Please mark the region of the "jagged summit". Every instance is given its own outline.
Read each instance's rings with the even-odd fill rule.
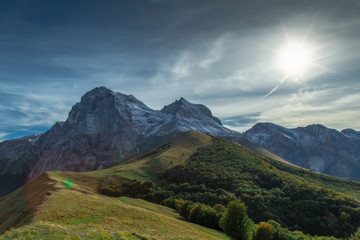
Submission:
[[[201,104],[194,104],[189,102],[185,99],[182,96],[180,99],[166,106],[163,109],[159,110],[163,113],[174,115],[180,115],[185,118],[191,118],[195,119],[202,120],[206,117],[207,117],[213,120],[220,125],[222,125],[220,120],[212,115],[211,111],[205,106]]]
[[[118,102],[122,102],[123,101],[127,102],[131,102],[143,105],[145,105],[144,103],[137,99],[132,95],[128,95],[118,92],[114,92],[111,90],[103,86],[99,87],[97,87],[88,92],[82,96],[81,101],[83,103],[87,103],[106,98],[110,98]]]
[[[219,133],[229,131],[222,126],[220,120],[212,115],[211,111],[204,105],[191,103],[185,99],[181,98],[159,110],[161,111],[151,109],[142,102],[133,96],[111,91],[111,90],[105,87],[98,87],[84,94],[79,103],[75,104],[71,110],[65,125],[73,125],[73,128],[80,129],[88,133],[94,133],[108,131],[116,132],[120,129],[126,128],[132,131],[135,137],[162,134],[173,131],[182,131],[193,130],[215,135],[219,135]]]
[[[222,127],[220,120],[212,115],[211,111],[205,105],[189,103],[186,99],[182,98],[166,106],[160,111],[151,109],[142,102],[133,96],[111,91],[111,90],[105,87],[99,87],[90,91],[84,95],[79,103],[75,104],[70,113],[65,125],[74,125],[73,128],[80,129],[89,133],[94,133],[108,131],[116,132],[120,129],[126,128],[132,131],[135,137],[163,134],[168,132],[193,130],[215,135],[229,130]]]
[[[89,91],[82,96],[82,98],[85,98],[89,96],[100,95],[111,93],[113,93],[113,91],[104,86],[99,86],[101,87],[97,87]]]

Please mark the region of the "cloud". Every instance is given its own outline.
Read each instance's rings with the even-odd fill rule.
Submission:
[[[31,129],[31,126],[43,126],[48,128],[57,121],[65,120],[70,107],[74,103],[65,95],[58,94],[63,90],[61,88],[55,89],[46,93],[48,94],[31,92],[25,87],[11,90],[7,88],[8,92],[2,92],[1,96],[7,96],[3,98],[0,104],[0,112],[2,119],[0,126],[0,131],[10,132],[6,130],[12,129],[14,131],[24,127]]]
[[[357,65],[360,58],[360,22],[358,16],[359,4],[357,0],[343,2],[335,0],[303,1],[292,2],[283,0],[273,2],[241,1],[158,1],[109,1],[106,5],[96,1],[87,2],[21,1],[0,3],[0,44],[2,51],[0,58],[0,113],[2,118],[0,132],[13,133],[17,127],[29,131],[49,127],[56,121],[65,120],[72,105],[76,103],[84,93],[95,87],[104,85],[115,91],[132,94],[151,107],[158,109],[183,96],[190,101],[207,105],[228,126],[241,129],[259,121],[270,121],[287,126],[302,126],[308,123],[324,123],[338,128],[349,127],[359,128],[358,117],[359,107],[355,105],[358,100],[360,70]],[[280,48],[287,37],[300,38],[306,36],[316,48],[318,66],[307,73],[305,78],[299,82],[286,81],[272,94],[265,99],[262,98],[280,83],[283,74],[274,68],[274,49]]]
[[[0,142],[6,140],[7,138],[5,137],[9,134],[6,132],[0,132]]]
[[[241,132],[243,132],[247,130],[252,127],[257,120],[260,113],[251,113],[249,114],[245,114],[238,116],[233,116],[229,118],[222,118],[221,120],[223,125],[228,128]]]
[[[207,69],[213,64],[217,62],[222,58],[223,52],[224,43],[228,37],[228,36],[229,35],[225,34],[219,38],[214,42],[210,48],[210,49],[205,58],[199,62],[199,66],[202,68]]]
[[[341,130],[344,128],[352,128],[359,129],[360,125],[359,121],[360,115],[358,103],[360,100],[360,95],[357,93],[350,93],[353,92],[346,88],[341,89],[309,90],[303,90],[291,95],[290,98],[284,99],[279,105],[261,113],[258,120],[264,122],[271,122],[290,127],[304,126],[315,123],[318,123]],[[339,93],[342,92],[351,92],[345,96]]]

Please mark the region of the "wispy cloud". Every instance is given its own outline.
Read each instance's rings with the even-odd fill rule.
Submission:
[[[224,53],[223,51],[224,45],[227,39],[228,39],[228,35],[226,34],[224,34],[213,43],[209,48],[209,50],[204,59],[203,59],[199,62],[199,66],[202,68],[207,69],[213,64],[219,61]]]
[[[9,134],[5,132],[0,132],[0,142],[5,140],[7,139],[3,137],[5,137]]]
[[[330,127],[336,128],[340,130],[347,127],[358,129],[360,128],[360,122],[357,120],[360,119],[360,113],[358,110],[358,103],[360,100],[360,94],[354,93],[344,96],[339,93],[339,89],[327,89],[325,90],[304,90],[290,96],[290,98],[285,99],[276,107],[267,110],[261,113],[258,120],[265,122],[272,122],[289,127],[305,126],[306,125],[316,123],[320,123]],[[341,91],[348,92],[350,89],[341,89]]]

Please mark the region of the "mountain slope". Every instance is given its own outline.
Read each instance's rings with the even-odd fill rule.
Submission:
[[[42,135],[7,141],[0,143],[0,182],[1,196],[24,184],[26,180],[40,175],[46,171],[87,171],[106,168],[138,154],[158,146],[176,137],[189,130],[197,131],[232,140],[261,153],[276,159],[281,159],[263,148],[245,138],[242,134],[223,127],[218,119],[212,115],[211,111],[203,105],[191,103],[182,98],[166,106],[160,111],[151,109],[133,96],[114,92],[104,87],[100,87],[92,90],[84,95],[79,103],[75,104],[69,113],[68,119],[64,122],[58,122],[48,131]]]
[[[360,133],[351,129],[347,129],[340,132],[336,130],[327,128],[321,125],[310,125],[306,127],[300,127],[293,129],[289,129],[270,123],[258,123],[252,128],[244,133],[245,136],[294,164],[315,171],[331,175],[356,179],[360,179]]]
[[[175,197],[212,205],[217,203],[226,204],[233,198],[227,193],[233,193],[237,198],[241,198],[248,208],[248,215],[257,223],[262,221],[275,220],[283,226],[293,230],[298,230],[311,235],[346,237],[360,226],[360,182],[348,181],[316,173],[303,169],[290,166],[260,155],[239,145],[219,138],[214,138],[211,145],[201,148],[191,156],[184,165],[167,170],[162,176],[162,180],[166,180],[170,185],[169,190],[173,191]]]
[[[113,198],[101,195],[97,191],[99,184],[109,181],[117,181],[126,182],[134,178],[141,180],[156,179],[156,173],[164,171],[170,167],[181,164],[200,147],[209,145],[212,137],[194,132],[189,132],[167,144],[130,160],[126,163],[107,169],[91,172],[78,173],[74,172],[49,172],[35,178],[18,190],[0,199],[0,208],[7,211],[0,211],[0,233],[11,227],[22,227],[8,232],[4,235],[0,239],[17,238],[17,239],[44,238],[50,236],[61,239],[66,238],[75,239],[76,236],[88,239],[101,239],[107,237],[117,239],[149,238],[154,239],[226,239],[223,233],[184,221],[174,210],[138,199],[125,198]]]
[[[30,189],[39,189],[40,193],[38,202],[32,201],[31,211],[25,211],[24,217],[12,222],[12,226],[24,226],[6,233],[3,238],[13,238],[17,236],[21,239],[26,239],[28,232],[34,237],[44,237],[50,234],[63,238],[70,235],[96,239],[107,236],[120,236],[126,239],[132,235],[160,239],[180,239],[184,238],[201,239],[224,238],[221,233],[194,225],[179,221],[179,216],[169,209],[140,200],[125,198],[113,198],[100,195],[97,191],[100,185],[123,184],[133,179],[156,182],[157,186],[146,199],[155,196],[172,197],[211,205],[218,203],[225,205],[235,197],[242,199],[248,208],[248,214],[257,222],[271,220],[275,220],[292,230],[300,230],[313,234],[324,235],[349,236],[360,224],[360,201],[360,184],[290,166],[260,155],[235,143],[195,132],[188,132],[180,137],[111,168],[88,172],[49,172],[34,179],[20,189],[0,199],[1,209],[5,209],[19,199],[32,199],[24,196],[31,193]],[[22,201],[21,207],[0,213],[0,231],[9,228],[4,219],[21,216],[26,202]],[[182,230],[189,227],[189,231]]]
[[[43,239],[51,237],[53,239],[132,239],[136,238],[149,239],[225,239],[224,234],[188,222],[184,222],[182,218],[171,209],[144,201],[139,199],[132,199],[124,197],[120,198],[113,198],[100,195],[92,191],[80,184],[73,183],[68,189],[65,183],[61,179],[61,174],[54,174],[48,173],[50,182],[55,182],[56,191],[51,192],[37,209],[33,218],[24,226],[6,233],[0,237],[0,239]],[[29,182],[25,187],[37,188],[39,186],[33,186],[38,178],[33,182]]]

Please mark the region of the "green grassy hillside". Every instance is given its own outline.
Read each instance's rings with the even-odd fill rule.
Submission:
[[[36,213],[31,220],[28,225],[7,232],[0,239],[113,239],[225,239],[224,234],[184,221],[174,210],[138,199],[132,199],[124,197],[118,198],[113,198],[101,195],[91,191],[83,190],[83,185],[73,184],[69,188],[55,175],[50,177],[56,181],[57,190],[47,197],[47,198],[38,208]]]
[[[115,181],[126,182],[134,178],[141,180],[156,180],[156,174],[173,166],[183,163],[198,147],[210,144],[211,139],[209,136],[196,133],[189,133],[166,145],[130,160],[127,164],[123,164],[106,170],[82,173],[66,172],[52,172],[46,173],[35,179],[16,191],[0,199],[0,231],[5,232],[0,239],[228,239],[223,233],[188,222],[172,209],[142,200],[124,197],[116,198],[109,197],[99,194],[97,190],[100,183],[108,181]]]
[[[270,222],[276,230],[275,239],[311,239],[311,236],[291,231],[300,230],[310,234],[348,237],[360,224],[360,183],[348,181],[315,173],[279,162],[263,156],[234,143],[195,132],[189,132],[176,140],[108,169],[84,173],[64,172],[50,172],[42,175],[16,191],[0,199],[0,232],[7,230],[0,239],[226,239],[225,235],[221,232],[188,222],[184,219],[196,222],[194,213],[190,214],[191,209],[206,210],[216,221],[219,217],[213,208],[221,211],[231,200],[240,199],[247,205],[249,216],[256,222],[274,220]],[[149,201],[126,197],[110,197],[99,193],[99,186],[121,187],[132,183],[133,178],[142,181],[151,181],[157,185],[146,193],[138,196]],[[163,204],[180,210],[182,217],[174,210],[148,201]]]
[[[299,230],[309,234],[326,236],[347,237],[360,226],[360,183],[341,179],[290,166],[260,155],[237,144],[214,137],[212,144],[197,150],[185,164],[168,170],[160,176],[166,181],[174,197],[192,201],[206,203],[212,205],[221,200],[223,205],[232,200],[226,193],[231,193],[244,202],[248,208],[248,215],[257,223],[263,221],[274,220],[292,230]]]

